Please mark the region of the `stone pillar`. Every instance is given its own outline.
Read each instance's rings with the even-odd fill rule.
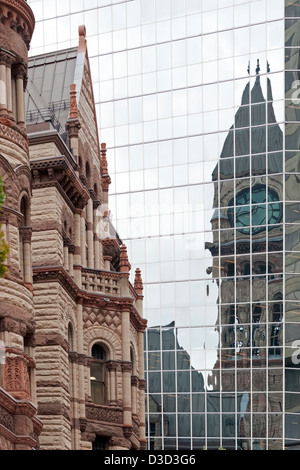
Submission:
[[[81,265],[83,266],[87,266],[86,246],[86,223],[84,211],[82,211],[80,225],[81,223]]]
[[[130,361],[130,313],[126,310],[122,310],[122,361],[123,359],[122,368],[123,390],[123,424],[124,432],[126,433],[125,437],[129,437],[130,429],[132,430],[132,420],[131,397],[131,381],[132,365]]]
[[[71,244],[70,243],[68,247],[69,263],[69,273],[71,277],[74,277],[74,259],[75,245]]]
[[[88,255],[87,264],[89,268],[93,269],[95,267],[94,258],[94,223],[93,206],[93,202],[91,198],[90,198],[87,205],[87,235]]]
[[[108,399],[109,405],[117,405],[117,373],[118,363],[113,361],[108,361],[106,365],[107,370],[109,374],[109,379],[108,383],[109,387],[109,395]]]
[[[138,377],[134,376],[132,376],[131,379],[131,398],[132,414],[135,415],[137,414],[137,399],[138,393],[137,395],[138,381],[139,383]]]
[[[74,241],[75,245],[74,256],[74,265],[77,266],[81,266],[81,249],[82,251],[81,242],[81,216],[82,210],[80,209],[76,209],[74,216]],[[75,269],[77,270],[74,270],[74,278],[79,287],[81,287],[81,273],[79,269]]]
[[[17,124],[24,130],[25,130],[25,109],[24,82],[26,74],[26,71],[24,66],[23,65],[19,65],[16,69],[16,114],[17,112],[16,120]]]
[[[20,227],[20,231],[22,247],[23,265],[23,279],[25,284],[32,285],[32,272],[31,249],[31,244],[32,228],[30,227]]]
[[[145,391],[144,368],[144,331],[138,331],[138,350],[139,372],[140,377],[139,384],[139,418],[140,422],[139,435],[141,446],[145,447],[146,443],[145,430]]]
[[[65,271],[69,271],[69,243],[70,243],[69,239],[65,238],[64,239],[63,241],[64,245],[63,249],[64,255],[64,268],[67,270]]]
[[[76,450],[80,449],[81,434],[77,424],[80,418],[80,404],[79,406],[80,401],[78,393],[79,392],[78,383],[79,379],[79,375],[78,368],[79,370],[78,361],[78,354],[74,352],[69,352],[70,368],[70,380],[72,380],[71,387],[71,401],[73,426],[72,441],[72,449]]]
[[[84,332],[83,323],[83,307],[81,303],[79,303],[76,308],[77,316],[77,342],[78,360],[77,365],[78,363],[78,391],[79,413],[79,418],[81,422],[85,422],[86,418],[85,405],[85,377],[86,357],[84,354],[84,349],[83,330]]]
[[[94,236],[94,268],[100,270],[101,268],[101,249],[100,244],[101,246],[100,237],[100,220],[99,207],[98,203],[94,200],[93,207],[93,214]]]
[[[112,259],[112,257],[107,255],[105,255],[103,256],[104,264],[104,270],[109,271],[110,271],[110,267]]]
[[[6,115],[7,113],[7,82],[6,65],[5,54],[1,54],[0,57],[0,114],[2,115]]]
[[[7,65],[6,72],[6,81],[7,101],[7,108],[8,116],[12,119],[13,113],[12,92],[12,76],[11,71],[12,59],[9,61]]]

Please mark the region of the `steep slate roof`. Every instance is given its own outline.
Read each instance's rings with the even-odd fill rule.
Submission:
[[[28,82],[26,92],[26,119],[27,125],[45,122],[50,122],[55,129],[59,132],[62,138],[65,138],[65,124],[69,117],[70,99],[70,85],[75,83],[78,104],[80,95],[84,73],[84,67],[87,61],[89,68],[89,61],[88,57],[85,37],[86,33],[84,26],[79,26],[79,47],[75,47],[64,50],[39,55],[29,58],[28,65]]]
[[[46,121],[52,121],[55,115],[63,130],[67,119],[68,119],[70,96],[70,84],[74,82],[74,78],[77,58],[77,48],[36,56],[29,59],[28,70],[28,80],[26,98],[26,116],[28,124],[34,124]],[[55,128],[54,122],[52,123]]]

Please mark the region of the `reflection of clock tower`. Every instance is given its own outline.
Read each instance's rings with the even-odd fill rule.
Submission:
[[[220,341],[219,358],[213,378],[214,388],[243,396],[244,410],[236,410],[239,414],[238,434],[243,448],[251,448],[250,435],[260,440],[266,437],[267,412],[280,412],[280,405],[273,397],[272,393],[266,394],[266,386],[271,376],[274,392],[281,389],[282,372],[271,368],[282,366],[282,274],[283,265],[282,250],[283,239],[282,222],[282,199],[283,195],[282,162],[283,139],[281,130],[276,121],[272,103],[271,81],[266,78],[267,101],[263,95],[259,64],[256,77],[252,90],[249,82],[244,91],[241,105],[236,114],[235,121],[226,138],[219,162],[213,173],[215,185],[214,206],[216,210],[212,220],[213,242],[205,244],[213,256],[212,274],[219,284],[219,315]],[[275,419],[269,419],[268,425],[275,428],[275,436],[279,437],[281,424]],[[250,411],[256,414],[250,418]],[[260,445],[263,449],[265,444],[261,441]],[[216,370],[220,368],[221,374]]]

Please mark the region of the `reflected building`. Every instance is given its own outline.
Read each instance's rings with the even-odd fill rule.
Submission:
[[[263,97],[259,61],[256,68],[256,77],[252,89],[249,81],[244,91],[241,104],[236,114],[234,123],[226,138],[219,162],[213,173],[215,185],[214,204],[216,211],[212,219],[213,242],[206,245],[213,257],[212,273],[219,287],[218,305],[219,313],[216,325],[220,339],[218,358],[211,383],[214,389],[222,390],[222,394],[243,395],[243,400],[236,400],[234,418],[236,429],[236,441],[242,449],[251,449],[255,442],[256,448],[266,449],[266,435],[270,436],[268,446],[273,449],[281,448],[283,433],[283,245],[283,157],[283,133],[276,121],[273,105],[271,81],[266,77],[267,98]],[[225,432],[223,439],[225,447],[228,436]]]
[[[111,177],[109,210],[114,223],[128,249],[131,265],[142,269],[144,284],[144,314],[148,322],[145,344],[145,377],[147,386],[146,429],[148,449],[201,448],[270,449],[299,448],[299,409],[300,317],[299,313],[300,237],[299,200],[300,74],[300,8],[298,0],[97,0],[62,2],[58,0],[27,0],[36,15],[36,31],[31,46],[31,54],[35,55],[76,46],[78,23],[86,25],[96,107],[99,119],[101,141],[108,142],[109,168]]]

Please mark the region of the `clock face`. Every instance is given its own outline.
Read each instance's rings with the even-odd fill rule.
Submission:
[[[243,190],[239,193],[230,202],[230,207],[228,211],[228,216],[231,226],[235,226],[241,233],[250,234],[250,230],[254,234],[265,230],[267,224],[275,224],[280,222],[282,217],[282,210],[281,203],[278,202],[279,200],[278,194],[270,188],[267,193],[265,185],[257,185],[250,190],[249,188]],[[234,209],[234,201],[236,206]]]

